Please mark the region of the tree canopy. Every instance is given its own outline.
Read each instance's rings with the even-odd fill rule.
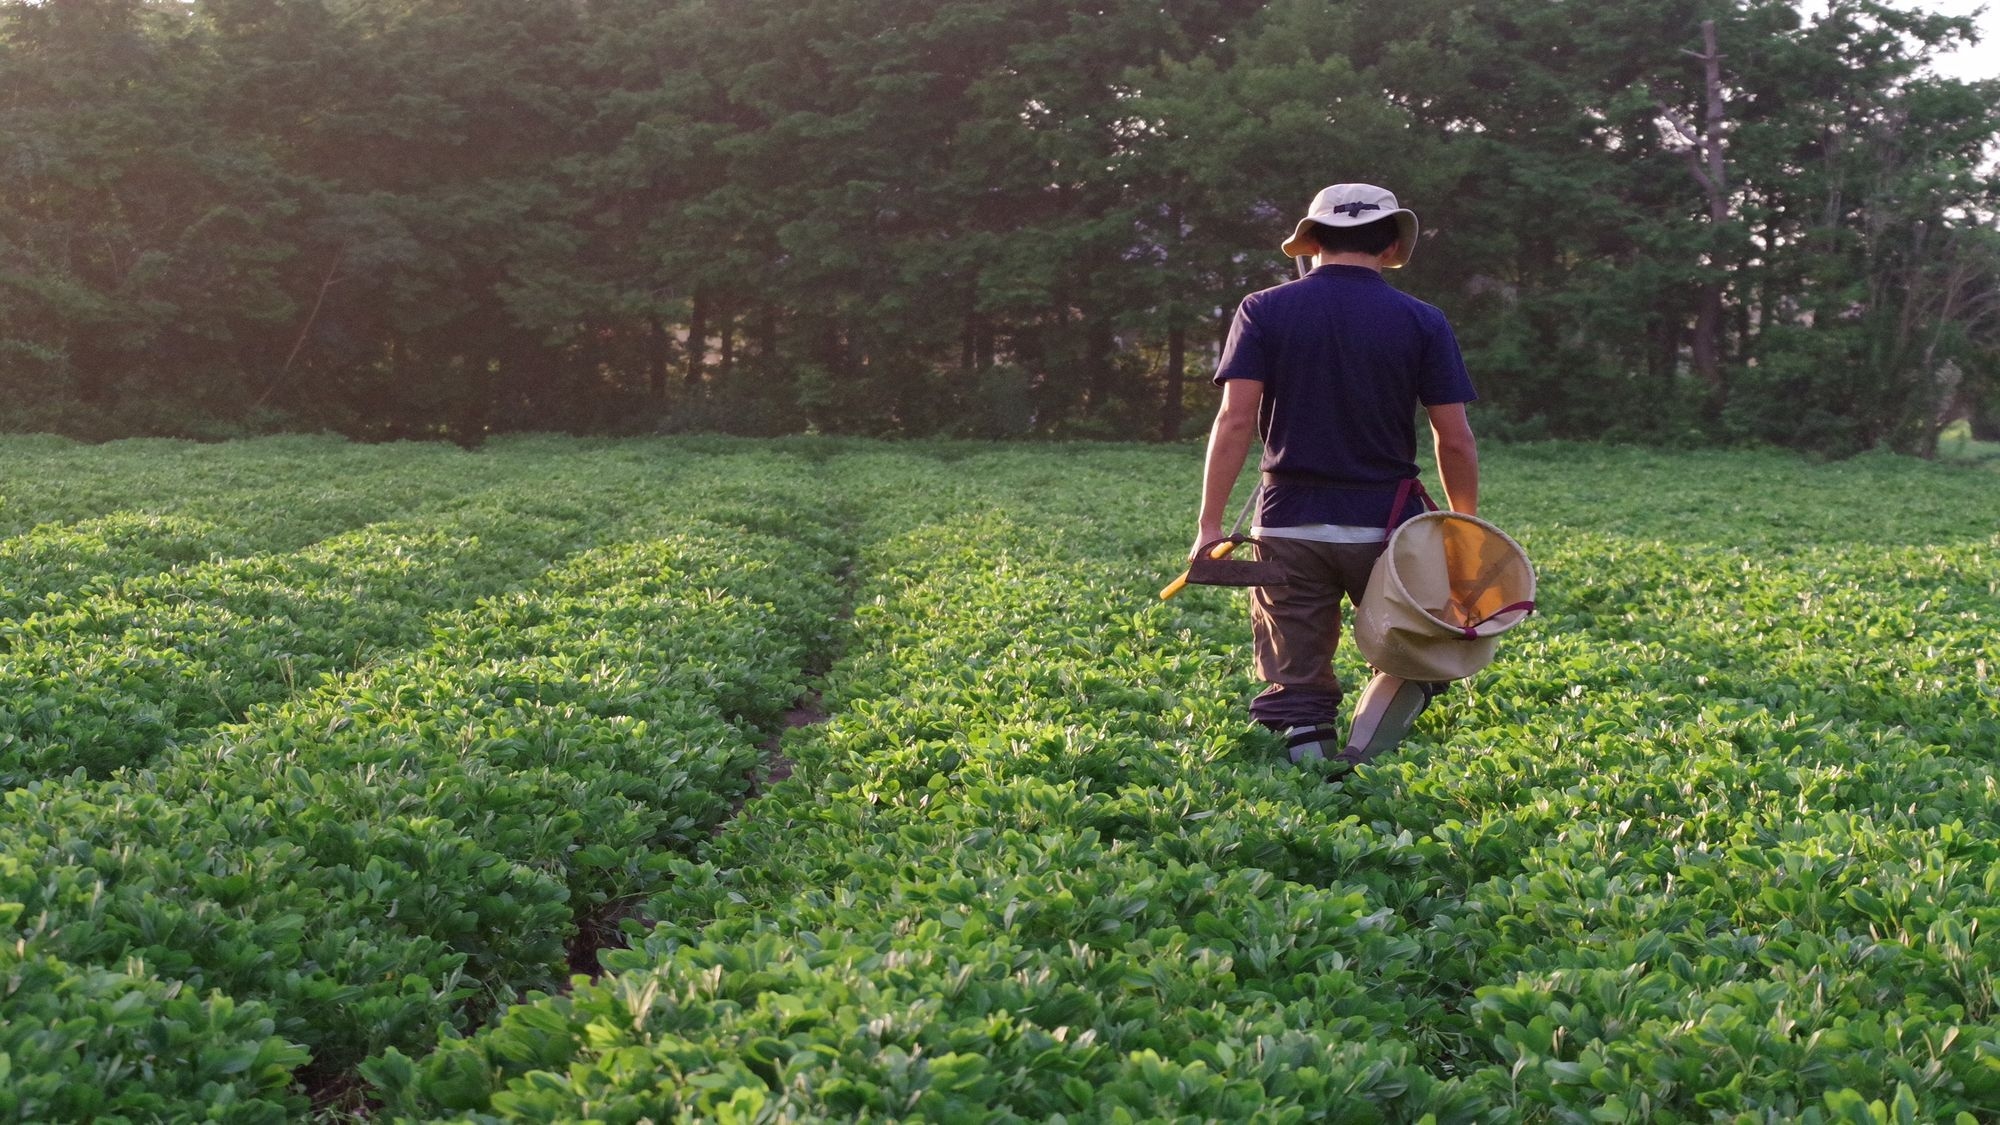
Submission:
[[[1836,454],[1879,446],[1926,454],[1951,418],[2000,427],[2000,83],[1940,78],[1928,61],[1972,35],[1971,23],[1872,0],[1242,0],[1064,5],[1037,0],[10,0],[0,4],[0,426],[102,436],[324,427],[364,437],[445,436],[468,442],[508,429],[820,431],[899,435],[1177,437],[1199,428],[1213,395],[1203,380],[1237,299],[1290,275],[1277,247],[1319,186],[1358,179],[1390,187],[1426,229],[1412,266],[1393,279],[1453,317],[1482,395],[1482,428],[1519,435],[1773,441]]]

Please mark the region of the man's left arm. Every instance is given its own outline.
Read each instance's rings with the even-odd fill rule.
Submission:
[[[1476,443],[1468,420],[1465,402],[1428,406],[1426,410],[1433,431],[1437,464],[1449,507],[1453,511],[1468,515],[1477,515],[1479,483],[1479,467]]]
[[[1424,344],[1422,366],[1418,378],[1419,400],[1424,406],[1432,430],[1437,464],[1450,509],[1468,515],[1477,515],[1479,483],[1478,453],[1465,408],[1476,396],[1454,333],[1442,313],[1430,308],[1431,320]]]

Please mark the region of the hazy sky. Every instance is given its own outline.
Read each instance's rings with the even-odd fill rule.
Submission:
[[[2000,0],[1917,0],[1908,7],[1950,15],[1968,15],[1983,7],[1985,11],[1979,18],[1981,41],[1977,46],[1960,50],[1939,60],[1937,69],[1947,76],[1965,79],[2000,78]]]

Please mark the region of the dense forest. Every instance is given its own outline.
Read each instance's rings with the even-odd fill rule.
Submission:
[[[97,437],[327,428],[365,438],[480,437],[511,429],[1179,438],[1204,426],[1216,343],[1240,295],[1290,276],[1277,247],[1319,186],[1356,179],[1387,185],[1424,220],[1414,262],[1391,278],[1453,317],[1482,394],[1481,432],[1676,442],[1776,442],[1834,455],[1879,447],[1927,455],[1948,420],[2000,438],[2000,83],[1939,78],[1927,61],[1972,36],[1971,23],[1866,0],[1098,0],[52,0],[0,3],[0,427]]]

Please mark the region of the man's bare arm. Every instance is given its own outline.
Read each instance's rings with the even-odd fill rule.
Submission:
[[[1249,379],[1233,379],[1223,383],[1223,400],[1212,427],[1206,456],[1197,540],[1189,553],[1191,557],[1205,543],[1220,537],[1230,494],[1245,462],[1256,428],[1263,391],[1263,383]]]
[[[1477,515],[1479,484],[1479,465],[1476,444],[1463,403],[1426,407],[1433,432],[1437,464],[1449,506],[1453,511],[1469,515]]]

